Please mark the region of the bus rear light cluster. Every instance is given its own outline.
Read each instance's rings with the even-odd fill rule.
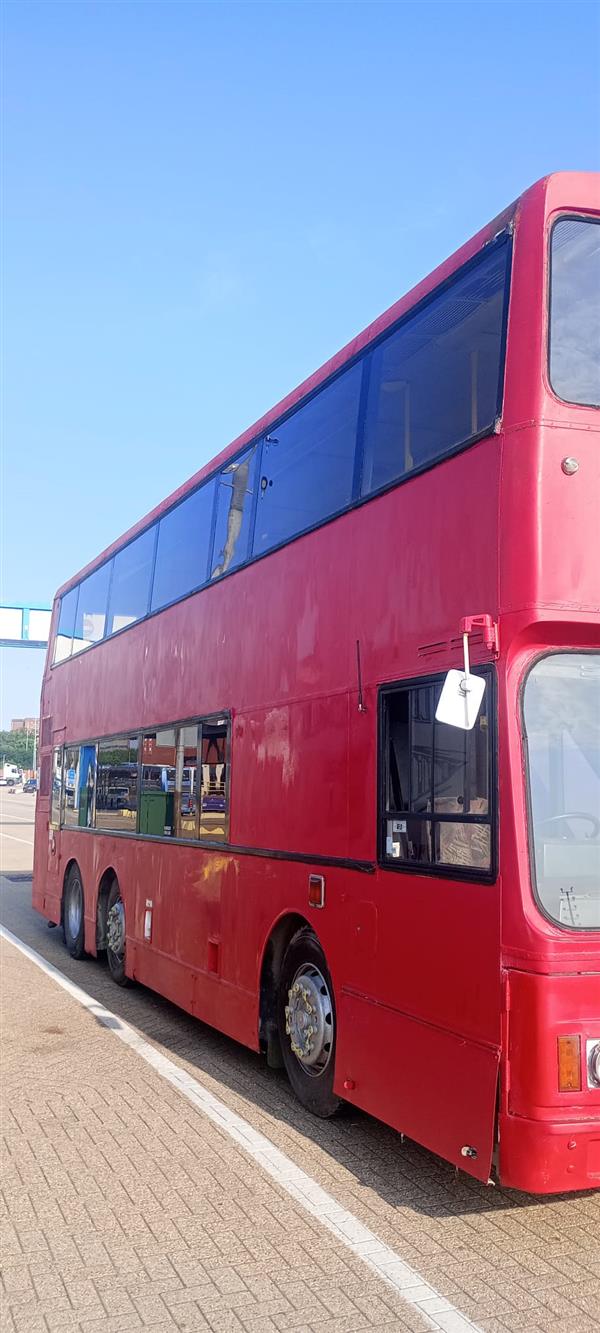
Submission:
[[[579,1035],[573,1036],[561,1036],[557,1038],[558,1058],[558,1084],[560,1092],[581,1091],[581,1044]]]
[[[593,1039],[589,1039],[586,1044],[587,1071],[588,1079],[588,1086],[592,1088],[600,1088],[600,1040]]]
[[[581,1038],[577,1035],[557,1037],[558,1075],[558,1085],[561,1092],[582,1091],[582,1081]],[[593,1038],[585,1040],[585,1061],[587,1076],[587,1086],[592,1089],[600,1088],[600,1040]]]

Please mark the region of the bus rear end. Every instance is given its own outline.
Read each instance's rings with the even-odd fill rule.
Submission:
[[[515,234],[515,265],[508,353],[502,497],[501,578],[503,660],[504,760],[500,770],[504,1030],[499,1122],[499,1177],[504,1184],[534,1193],[600,1187],[600,636],[598,616],[598,534],[600,522],[600,201],[597,177],[561,174],[544,181],[526,196]],[[533,328],[527,313],[533,302],[542,315]]]

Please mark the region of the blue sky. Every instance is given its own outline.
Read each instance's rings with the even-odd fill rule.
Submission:
[[[550,169],[599,169],[599,10],[593,3],[426,3],[145,3],[5,0],[3,20],[4,402],[3,599],[49,603],[57,586],[159,501],[526,187]],[[37,709],[43,655],[32,651],[3,651],[2,722]]]

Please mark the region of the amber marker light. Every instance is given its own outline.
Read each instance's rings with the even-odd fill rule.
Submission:
[[[557,1038],[558,1058],[558,1081],[559,1091],[581,1091],[581,1059],[580,1036],[562,1036]]]

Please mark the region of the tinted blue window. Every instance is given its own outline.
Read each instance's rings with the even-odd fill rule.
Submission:
[[[210,482],[190,496],[160,520],[156,564],[152,595],[152,610],[166,605],[201,585],[206,580],[214,494],[214,482]]]
[[[115,557],[108,616],[108,633],[112,634],[137,620],[146,614],[149,608],[150,584],[156,528],[152,527],[144,532],[137,538],[117,553]]]
[[[79,586],[75,586],[61,598],[58,628],[54,646],[53,663],[60,662],[71,655]]]
[[[372,353],[365,430],[361,493],[365,495],[438,458],[475,435],[493,428],[498,408],[502,355],[502,338],[504,299],[508,273],[509,244],[500,243],[382,342]]]
[[[238,565],[248,558],[251,521],[256,484],[258,445],[224,468],[218,477],[216,524],[212,559],[211,577],[215,578]]]
[[[351,502],[358,412],[362,371],[360,363],[340,376],[264,439],[254,544],[254,553],[260,553],[325,519]]]
[[[105,633],[107,602],[112,561],[109,561],[91,574],[80,584],[73,639],[73,653],[77,653],[82,649],[102,639]]]

